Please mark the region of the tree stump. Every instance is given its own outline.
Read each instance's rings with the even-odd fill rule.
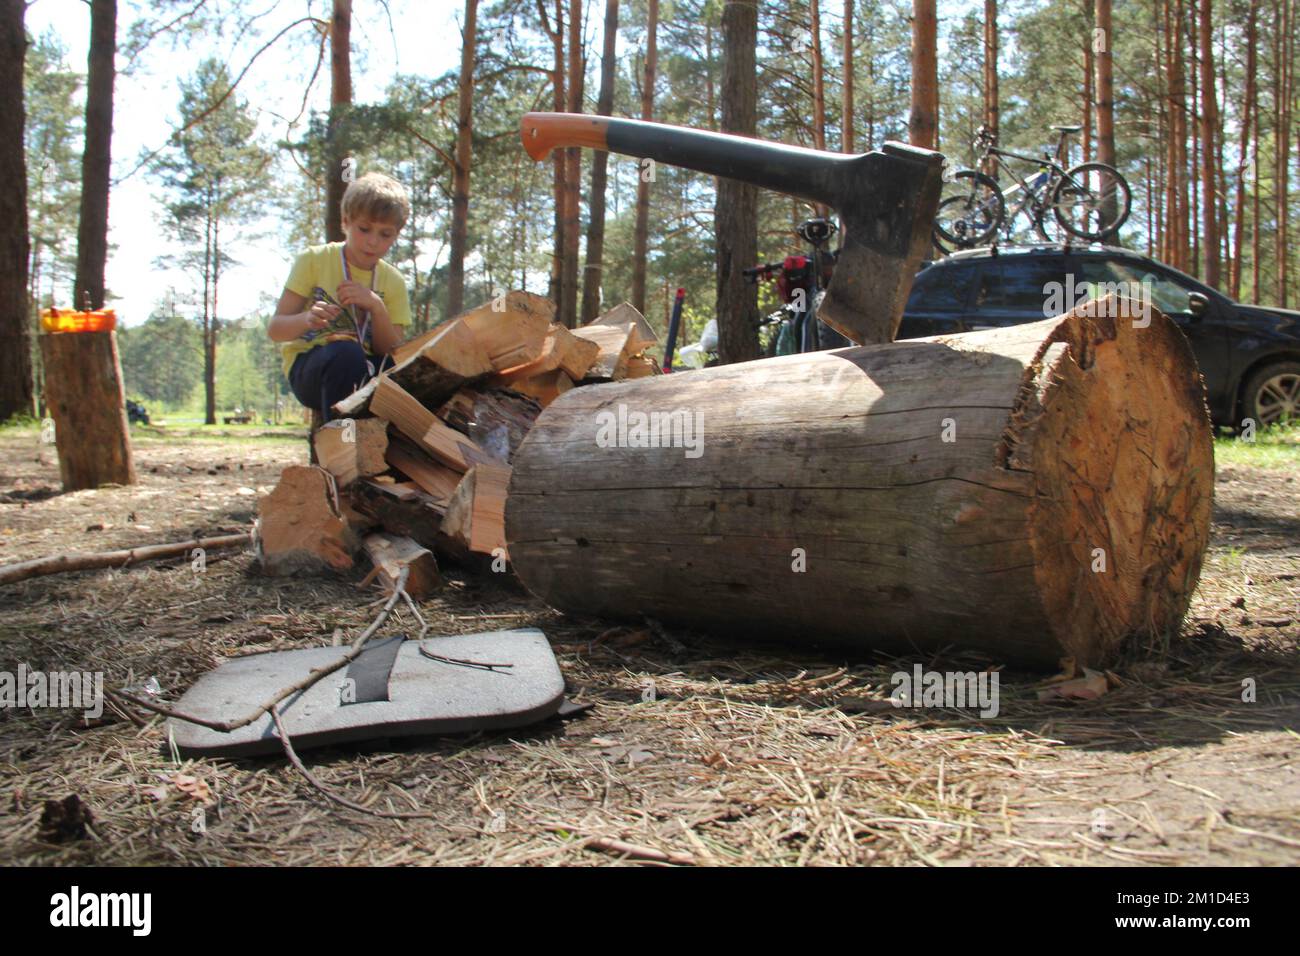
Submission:
[[[119,357],[114,331],[46,334],[39,336],[45,373],[46,401],[53,421],[62,483],[65,491],[94,488],[104,484],[132,484],[136,482]]]
[[[947,648],[978,650],[996,661],[1047,667],[1068,656],[1085,665],[1103,665],[1129,636],[1155,637],[1176,631],[1197,582],[1209,534],[1213,481],[1211,428],[1201,376],[1182,332],[1153,309],[1147,327],[1137,327],[1113,298],[1043,322],[965,334],[806,354],[572,390],[544,411],[516,454],[506,513],[506,538],[516,573],[527,587],[556,609],[625,619],[654,618],[692,628],[916,655]],[[660,414],[659,432],[637,428],[650,413]]]

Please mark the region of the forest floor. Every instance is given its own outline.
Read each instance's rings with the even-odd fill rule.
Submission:
[[[436,634],[536,625],[553,643],[573,700],[596,705],[584,715],[515,732],[388,742],[364,750],[324,749],[304,755],[319,782],[373,809],[432,813],[428,820],[387,820],[335,806],[283,759],[173,761],[166,750],[163,722],[108,709],[88,726],[78,712],[0,708],[0,864],[634,864],[591,841],[608,837],[705,864],[1298,865],[1300,856],[1300,449],[1294,433],[1258,449],[1219,441],[1213,537],[1198,591],[1181,633],[1164,648],[1133,648],[1116,667],[1110,691],[1093,700],[1038,700],[1049,675],[1001,670],[1000,713],[983,720],[972,710],[894,710],[890,674],[913,664],[886,658],[846,661],[834,653],[731,643],[654,626],[618,627],[553,612],[502,575],[478,577],[448,569],[446,588],[420,607]],[[60,574],[6,586],[0,616],[0,668],[100,670],[111,689],[156,679],[172,701],[208,669],[244,653],[327,645],[338,628],[347,642],[373,618],[377,591],[358,591],[359,571],[350,580],[261,578],[248,551],[212,553],[201,573],[185,558],[119,570]],[[61,494],[56,458],[34,428],[0,429],[0,563],[244,531],[284,465],[306,462],[304,438],[249,429],[222,436],[134,429],[138,485]],[[88,836],[52,844],[37,833],[44,803],[75,794],[94,816]],[[975,670],[990,663],[954,655],[923,661],[929,669]]]

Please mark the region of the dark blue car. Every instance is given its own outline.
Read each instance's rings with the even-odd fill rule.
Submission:
[[[1300,312],[1238,303],[1195,279],[1139,253],[1113,246],[1045,246],[966,250],[925,266],[917,275],[897,337],[908,338],[955,333],[1042,320],[1063,303],[1065,312],[1079,300],[1051,301],[1058,291],[1075,292],[1105,283],[1144,283],[1153,304],[1178,324],[1187,337],[1204,376],[1211,415],[1217,425],[1239,427],[1247,417],[1262,426],[1300,417]]]

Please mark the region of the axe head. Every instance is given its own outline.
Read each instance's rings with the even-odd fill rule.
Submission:
[[[840,215],[843,237],[834,272],[817,317],[860,345],[894,341],[917,270],[932,245],[932,231],[942,188],[942,153],[889,141],[880,149],[839,164],[819,192]]]

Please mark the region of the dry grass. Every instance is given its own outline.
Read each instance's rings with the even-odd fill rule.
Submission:
[[[451,574],[447,589],[420,608],[438,634],[500,627],[541,626],[555,647],[574,699],[596,705],[586,715],[509,734],[381,743],[369,752],[326,749],[304,755],[321,782],[373,809],[432,811],[433,821],[384,820],[331,806],[282,759],[172,762],[160,724],[109,710],[95,727],[64,711],[0,712],[0,862],[33,864],[654,864],[590,846],[594,837],[619,840],[704,864],[1296,864],[1300,859],[1300,780],[1297,776],[1300,659],[1296,615],[1300,552],[1291,485],[1237,465],[1220,486],[1213,548],[1188,623],[1166,650],[1135,649],[1116,671],[1121,683],[1097,701],[1038,701],[1044,674],[1001,673],[1001,713],[988,721],[967,710],[894,710],[890,675],[915,661],[846,661],[833,653],[747,646],[647,625],[621,626],[560,616],[501,580]],[[104,669],[108,687],[155,677],[173,699],[205,671],[236,654],[327,644],[338,627],[346,641],[370,621],[374,596],[340,580],[267,581],[252,573],[250,556],[235,553],[194,574],[188,562],[46,578],[7,588],[0,628],[0,667]],[[7,471],[0,481],[0,560],[8,562],[64,549],[107,548],[243,527],[255,500],[237,489],[265,485],[303,449],[269,441],[250,448],[197,441],[140,448],[141,486],[43,498],[37,489],[56,482],[22,435],[0,435]],[[42,803],[77,793],[96,818],[90,838],[56,845],[38,837]],[[919,662],[932,669],[978,669],[991,663],[954,655]],[[1256,703],[1241,700],[1245,678],[1255,680]],[[395,625],[413,630],[410,614],[399,609]],[[228,465],[209,476],[207,461]]]

